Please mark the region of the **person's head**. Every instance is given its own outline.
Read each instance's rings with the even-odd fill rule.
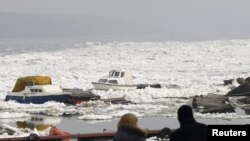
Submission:
[[[184,105],[182,106],[178,109],[178,118],[179,122],[181,122],[185,121],[189,119],[193,119],[193,115],[192,108],[190,106]]]
[[[136,128],[137,126],[137,120],[138,122],[136,115],[135,115],[131,113],[127,113],[129,114],[124,114],[120,119],[119,123],[118,124],[118,128],[130,128],[128,127]]]

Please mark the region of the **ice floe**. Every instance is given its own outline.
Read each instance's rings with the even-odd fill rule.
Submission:
[[[219,40],[217,41],[185,42],[108,42],[104,43],[100,42],[79,42],[59,50],[47,50],[28,52],[13,53],[0,55],[0,99],[2,99],[0,106],[1,111],[7,112],[32,114],[38,113],[55,116],[74,114],[81,116],[96,115],[108,115],[113,117],[117,117],[126,112],[132,112],[137,113],[142,116],[162,116],[175,117],[176,111],[180,105],[190,103],[189,98],[196,95],[205,95],[208,93],[215,93],[224,94],[230,90],[231,86],[223,86],[223,80],[239,77],[246,77],[250,76],[249,68],[250,40]],[[127,105],[115,105],[107,103],[91,101],[87,103],[74,106],[69,106],[62,103],[50,102],[41,105],[29,104],[19,104],[12,101],[7,102],[3,101],[7,92],[12,90],[16,79],[21,76],[30,75],[48,75],[52,77],[53,83],[65,88],[81,88],[85,90],[93,88],[91,82],[98,80],[99,77],[107,74],[110,69],[125,69],[123,68],[132,70],[134,78],[135,84],[146,83],[160,83],[163,87],[160,89],[149,88],[131,91],[101,91],[93,90],[93,93],[100,95],[102,99],[109,98],[122,97],[137,104]],[[58,48],[64,45],[58,42],[47,41]],[[29,45],[40,46],[38,42],[31,42]],[[239,117],[237,115],[225,115],[228,117]],[[19,44],[11,39],[12,45]],[[213,117],[209,115],[203,117]],[[245,115],[238,115],[243,117]],[[7,114],[2,116],[8,116]]]
[[[14,48],[6,49],[6,54],[0,52],[0,120],[3,124],[15,121],[21,118],[28,118],[33,114],[40,114],[52,116],[77,115],[79,120],[111,120],[119,117],[128,112],[136,114],[139,117],[154,117],[159,116],[171,118],[176,118],[176,110],[183,104],[191,104],[190,97],[197,95],[206,95],[209,93],[225,94],[233,87],[238,86],[235,83],[231,86],[223,86],[223,79],[234,79],[238,77],[246,78],[250,76],[250,64],[249,60],[250,52],[250,40],[224,40],[212,41],[190,42],[89,42],[83,42],[74,43],[65,41],[61,42],[49,40],[44,43],[34,41],[29,42],[30,47],[35,46],[37,49],[28,51],[27,47],[14,40],[7,41]],[[22,104],[12,101],[4,102],[6,93],[12,89],[17,78],[22,76],[31,75],[50,75],[54,84],[59,85],[64,88],[81,88],[85,90],[94,88],[91,83],[107,73],[110,69],[131,69],[133,74],[135,84],[150,83],[160,83],[163,87],[160,89],[149,88],[131,91],[104,91],[92,90],[93,93],[100,95],[102,99],[119,97],[123,97],[133,103],[128,105],[107,103],[100,101],[91,101],[75,105],[67,105],[63,103],[53,102],[49,102],[40,105],[34,104]],[[206,114],[195,113],[195,118],[205,119],[209,118],[216,119],[249,119],[250,117],[242,113]],[[12,137],[30,135],[23,132],[16,132]],[[20,52],[14,54],[15,46],[22,48]],[[3,133],[0,138],[9,137],[8,133]],[[49,132],[45,131],[38,134],[45,135]],[[0,45],[7,43],[0,40]],[[151,138],[150,140],[155,140],[155,138]]]

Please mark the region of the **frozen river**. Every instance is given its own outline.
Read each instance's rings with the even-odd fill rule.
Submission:
[[[158,129],[167,126],[171,128],[177,128],[179,123],[175,120],[177,109],[183,104],[190,104],[190,99],[173,99],[164,97],[181,97],[188,98],[197,95],[206,95],[209,93],[225,94],[233,87],[237,86],[236,82],[227,86],[222,85],[224,79],[234,79],[238,77],[246,78],[250,76],[250,63],[249,59],[250,53],[250,40],[224,40],[210,41],[188,42],[125,42],[117,41],[107,42],[89,41],[78,39],[47,39],[39,40],[35,39],[19,40],[0,40],[0,47],[1,51],[0,56],[0,119],[1,123],[11,124],[14,125],[15,121],[20,118],[28,118],[33,114],[41,114],[54,117],[60,117],[66,114],[72,114],[76,116],[69,118],[62,117],[62,121],[58,126],[72,132],[83,132],[102,131],[103,128],[114,130],[116,126],[117,119],[122,115],[126,113],[131,112],[142,118],[140,124],[144,129],[149,127]],[[80,88],[85,90],[93,88],[91,82],[96,81],[102,76],[107,75],[111,69],[127,69],[132,70],[135,83],[160,83],[163,87],[160,89],[146,88],[148,89],[129,91],[99,91],[93,90],[94,93],[99,95],[103,98],[123,97],[137,104],[123,105],[119,104],[117,105],[105,103],[98,101],[91,102],[74,106],[69,106],[62,103],[50,102],[41,105],[31,104],[21,104],[11,101],[7,102],[3,101],[7,92],[12,90],[16,80],[19,77],[30,75],[47,75],[52,77],[53,84],[58,85],[64,88]],[[249,115],[239,113],[229,114],[205,114],[195,113],[195,116],[201,121],[211,124],[221,124],[248,123]],[[102,119],[100,122],[89,124],[96,119]]]

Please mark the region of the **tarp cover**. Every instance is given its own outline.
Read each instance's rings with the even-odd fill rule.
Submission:
[[[49,76],[29,76],[25,77],[22,77],[17,79],[16,83],[13,90],[11,91],[14,92],[19,92],[25,89],[25,87],[28,83],[28,82],[32,81],[35,85],[50,85],[52,84],[51,79]]]

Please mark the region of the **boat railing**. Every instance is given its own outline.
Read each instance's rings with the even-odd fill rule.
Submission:
[[[69,140],[86,141],[112,141],[115,134],[115,132],[103,132],[99,133],[93,133],[79,134],[61,135],[45,136],[41,136],[36,140],[43,141],[58,141]],[[12,137],[10,138],[0,138],[0,141],[29,141],[31,137]],[[147,133],[148,137],[157,136],[160,132],[160,130],[148,130]]]

